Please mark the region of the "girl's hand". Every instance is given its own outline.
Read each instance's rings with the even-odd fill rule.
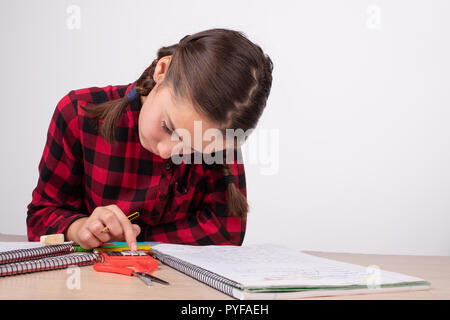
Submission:
[[[74,241],[82,247],[86,249],[94,248],[99,246],[103,243],[117,241],[121,241],[125,240],[131,250],[137,250],[136,237],[141,231],[139,226],[131,223],[119,207],[115,205],[108,205],[110,206],[97,207],[88,218],[81,218],[73,222],[66,231],[66,239]],[[107,225],[110,232],[101,232]]]

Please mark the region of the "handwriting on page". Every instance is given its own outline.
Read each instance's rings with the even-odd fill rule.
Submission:
[[[365,285],[370,274],[365,267],[312,256],[293,249],[275,245],[251,245],[239,247],[235,246],[205,246],[159,245],[158,250],[164,253],[189,262],[207,270],[212,271],[246,286],[261,287],[290,285],[303,286],[333,286]],[[402,281],[414,281],[412,277],[381,270],[380,277],[381,283],[388,283]]]

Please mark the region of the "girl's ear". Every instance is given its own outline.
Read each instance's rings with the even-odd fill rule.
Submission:
[[[163,80],[166,73],[170,65],[172,57],[172,55],[168,55],[170,56],[165,56],[160,59],[159,60],[156,65],[155,70],[153,74],[153,78],[156,83],[157,84]]]

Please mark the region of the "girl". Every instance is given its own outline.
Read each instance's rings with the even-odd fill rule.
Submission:
[[[212,148],[191,148],[199,145],[189,138],[196,136],[194,124],[200,121],[202,133],[212,128],[225,134],[226,129],[240,129],[246,131],[255,127],[261,115],[270,92],[272,80],[272,61],[258,46],[251,42],[240,32],[223,29],[212,29],[183,37],[178,44],[160,48],[154,61],[135,82],[125,85],[86,88],[71,91],[58,102],[49,127],[47,140],[39,166],[39,179],[28,208],[27,217],[28,240],[37,242],[43,234],[64,233],[66,240],[72,240],[85,248],[94,248],[106,242],[126,240],[132,250],[136,250],[136,241],[155,241],[196,245],[241,245],[244,239],[247,209],[245,173],[239,146],[234,138],[230,147],[230,140],[224,139],[226,148],[221,148],[215,142]],[[225,158],[226,150],[231,150],[234,160],[210,163],[193,161],[199,154]],[[139,218],[131,223],[126,216],[136,211],[140,213]],[[175,162],[173,155],[180,155],[192,161]],[[174,148],[182,143],[183,149]]]

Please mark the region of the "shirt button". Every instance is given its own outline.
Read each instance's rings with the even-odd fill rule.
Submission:
[[[166,162],[165,166],[166,170],[170,170],[171,168],[171,164],[168,162]]]

